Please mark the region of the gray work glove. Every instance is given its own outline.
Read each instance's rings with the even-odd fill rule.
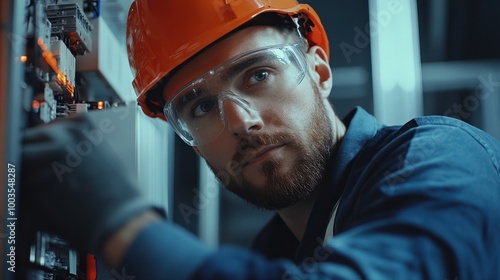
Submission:
[[[25,133],[22,157],[21,192],[21,202],[34,225],[37,229],[55,234],[65,239],[76,248],[95,254],[101,253],[103,242],[106,238],[130,219],[146,210],[154,209],[164,216],[163,210],[155,207],[144,199],[133,180],[121,164],[105,139],[91,138],[88,134],[96,129],[87,118],[85,113],[75,118],[66,119],[50,124],[28,129]]]

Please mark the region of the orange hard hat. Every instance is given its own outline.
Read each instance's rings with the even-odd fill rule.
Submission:
[[[320,45],[329,55],[329,47],[326,33],[316,12],[308,4],[300,4],[295,0],[167,0],[135,0],[130,7],[127,23],[127,48],[129,60],[134,78],[132,83],[138,97],[138,103],[146,115],[165,119],[160,102],[150,99],[149,95],[154,91],[162,90],[157,88],[158,83],[173,70],[206,47],[250,20],[259,14],[272,12],[300,18],[299,23],[306,25],[306,35],[309,45]]]

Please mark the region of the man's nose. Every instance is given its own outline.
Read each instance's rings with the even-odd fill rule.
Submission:
[[[222,102],[223,117],[227,128],[229,132],[235,136],[240,136],[245,135],[252,132],[255,132],[263,128],[264,124],[260,112],[253,110],[245,100],[241,100],[238,98],[225,98]]]

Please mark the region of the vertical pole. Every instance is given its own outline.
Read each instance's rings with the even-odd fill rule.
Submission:
[[[369,0],[372,63],[374,114],[380,122],[391,125],[404,123],[414,117],[421,115],[423,111],[423,101],[418,24],[416,0],[397,1],[387,0]]]
[[[199,209],[200,213],[199,226],[199,238],[206,244],[216,248],[219,244],[219,206],[220,202],[219,197],[220,196],[218,182],[210,169],[204,159],[200,157],[199,162]]]

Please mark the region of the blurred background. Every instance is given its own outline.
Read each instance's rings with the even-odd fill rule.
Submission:
[[[221,188],[202,160],[174,134],[167,124],[159,120],[145,117],[136,105],[126,53],[125,27],[128,9],[133,0],[26,1],[1,0],[0,99],[2,140],[0,153],[4,163],[18,164],[21,149],[20,132],[24,127],[36,125],[81,112],[90,113],[96,122],[108,117],[117,129],[106,136],[150,199],[168,209],[168,218],[198,236],[206,243],[215,247],[226,244],[250,247],[252,239],[273,214],[256,209]],[[330,99],[337,113],[342,117],[356,106],[361,106],[384,124],[402,124],[415,116],[436,114],[457,118],[485,130],[500,140],[500,0],[455,1],[445,0],[358,0],[354,1],[328,0],[299,1],[310,4],[318,13],[329,35],[331,59],[334,77],[334,85]],[[81,22],[83,47],[62,46],[60,42],[53,41],[53,35],[70,36],[62,29],[57,29],[57,13],[65,9],[86,16]],[[50,63],[37,60],[46,50],[41,45],[35,46],[36,34],[47,35],[45,45],[50,45],[52,54],[69,81],[62,84]],[[29,72],[38,67],[48,75],[33,82]],[[38,241],[31,241],[24,251],[36,252]],[[46,5],[70,5],[45,10],[39,8]],[[63,62],[75,69],[66,73],[62,66]],[[7,212],[6,202],[2,208],[2,217]],[[52,29],[52,37],[45,32],[43,28]],[[47,19],[53,26],[45,26]],[[65,257],[71,260],[71,252]]]

